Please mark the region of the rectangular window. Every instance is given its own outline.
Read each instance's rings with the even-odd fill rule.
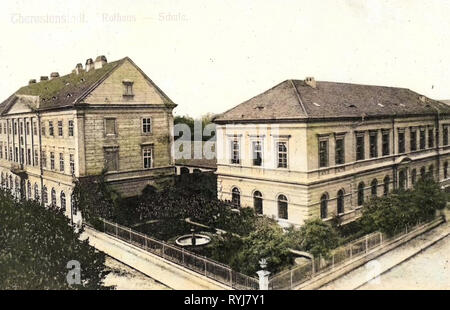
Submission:
[[[108,136],[116,135],[116,119],[112,118],[108,118],[106,119],[105,120],[105,134]]]
[[[50,152],[50,168],[51,170],[55,170],[55,156],[54,152]]]
[[[27,122],[26,125],[26,135],[30,135],[30,122]]]
[[[420,140],[419,143],[420,145],[419,146],[421,150],[425,149],[426,145],[426,137],[425,130],[426,129],[422,128],[420,130],[419,136],[420,134],[419,139]]]
[[[47,156],[46,151],[42,151],[41,156],[41,163],[43,168],[47,168]]]
[[[237,139],[235,139],[231,141],[231,163],[234,164],[240,164],[240,149],[239,140]]]
[[[434,128],[430,127],[429,129],[428,127],[428,147],[430,148],[434,147]]]
[[[336,165],[340,165],[345,163],[345,150],[344,137],[336,137],[335,144],[335,161]]]
[[[261,141],[253,141],[252,144],[253,161],[253,165],[256,166],[261,166],[262,164],[263,155],[262,152],[262,145]]]
[[[64,172],[65,170],[64,158],[64,154],[62,153],[60,153],[59,156],[60,168],[60,172]]]
[[[327,167],[328,165],[328,139],[320,139],[319,142],[319,167]]]
[[[142,121],[142,132],[145,133],[150,133],[152,132],[151,123],[151,118],[143,118]]]
[[[144,169],[149,169],[153,167],[153,147],[151,146],[146,146],[142,148],[143,160]]]
[[[73,120],[69,120],[68,123],[68,135],[71,137],[75,136],[74,135],[74,122]]]
[[[399,130],[398,133],[398,153],[405,153],[405,132],[403,130]]]
[[[356,136],[356,160],[364,160],[365,158],[365,154],[364,137],[364,133],[358,133]]]
[[[31,165],[32,161],[31,153],[31,149],[27,149],[27,165]]]
[[[446,146],[447,146],[449,142],[448,135],[448,127],[449,126],[445,125],[443,127],[443,145]]]
[[[58,136],[62,137],[63,135],[63,123],[62,121],[58,121]]]
[[[14,135],[17,135],[18,131],[17,130],[17,121],[16,123],[13,119],[12,121],[14,125],[13,124],[14,131]]]
[[[73,177],[75,174],[75,166],[74,155],[72,154],[69,155],[70,163],[70,172]]]
[[[54,132],[53,121],[49,121],[49,134],[50,136],[54,136]]]
[[[389,131],[383,131],[382,134],[382,155],[385,156],[389,155],[390,153],[390,140]]]
[[[277,156],[278,168],[287,168],[288,166],[288,153],[287,142],[278,142],[277,145]]]
[[[41,126],[42,126],[41,129],[41,135],[44,136],[46,135],[46,130],[45,123],[42,123]]]
[[[378,157],[378,145],[377,136],[378,138],[377,132],[371,131],[369,134],[370,153],[370,157],[373,158]]]
[[[2,134],[3,128],[3,123],[0,123],[0,134]]]
[[[23,135],[24,133],[24,127],[22,122],[19,123],[20,127],[19,126],[20,130],[20,135]]]
[[[114,148],[107,148],[109,149],[105,149],[105,155],[104,153],[105,159],[105,166],[108,172],[109,171],[118,171],[119,169],[119,165],[118,160],[119,162],[118,153],[118,149]]]
[[[129,81],[123,81],[124,92],[123,95],[126,96],[133,96],[133,82]]]
[[[15,152],[14,156],[15,154],[14,161],[17,162],[18,162],[19,158],[19,156],[18,147],[15,147]]]
[[[0,159],[4,158],[3,157],[3,142],[0,142]]]
[[[34,149],[34,161],[33,165],[36,166],[38,165],[38,158],[39,160],[38,155],[38,150],[36,149]]]
[[[410,147],[411,151],[416,151],[417,149],[417,132],[415,128],[411,128],[410,131]]]
[[[36,135],[37,135],[37,125],[36,121],[33,121],[33,134]]]

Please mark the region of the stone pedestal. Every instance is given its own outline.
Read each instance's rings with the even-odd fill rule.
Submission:
[[[262,290],[268,290],[269,288],[269,278],[270,272],[265,270],[261,270],[257,272],[257,273],[259,277],[259,289]]]

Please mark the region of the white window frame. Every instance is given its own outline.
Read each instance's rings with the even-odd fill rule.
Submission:
[[[152,145],[143,145],[142,148],[142,159],[143,169],[152,169],[154,166],[154,146]],[[146,159],[150,159],[150,167],[146,167],[145,163],[146,161]],[[150,150],[150,156],[146,156],[147,149],[148,150]]]
[[[147,135],[152,134],[153,130],[153,120],[151,116],[144,116],[142,117],[141,118],[141,132],[143,135]],[[144,121],[146,120],[150,120],[150,131],[147,131],[149,132],[144,131]],[[148,126],[148,124],[145,125]]]
[[[289,164],[290,155],[289,157],[289,141],[288,139],[278,138],[274,140],[275,144],[275,148],[274,146],[275,152],[275,165],[276,169],[289,169],[290,165]],[[286,167],[280,167],[279,164],[280,155],[279,148],[279,143],[285,143],[286,147]]]

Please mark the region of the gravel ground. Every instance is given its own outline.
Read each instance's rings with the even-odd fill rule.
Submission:
[[[112,271],[105,279],[104,283],[108,286],[115,286],[115,289],[120,290],[166,290],[170,288],[161,283],[130,267],[108,256],[107,255],[105,265],[112,269]]]
[[[359,288],[368,290],[385,289],[421,289],[434,290],[438,289],[445,290],[450,290],[450,236],[448,236],[422,252],[380,276],[379,279],[368,283]]]

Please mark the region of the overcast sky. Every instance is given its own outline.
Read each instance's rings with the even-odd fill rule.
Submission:
[[[169,0],[159,1],[143,0],[121,1],[2,1],[0,5],[0,25],[2,32],[0,44],[1,70],[0,96],[2,100],[32,79],[56,71],[62,75],[70,72],[77,63],[104,54],[110,62],[129,55],[178,106],[174,114],[198,116],[207,112],[220,113],[265,90],[286,79],[303,79],[307,76],[313,76],[318,80],[406,87],[436,99],[450,99],[450,0],[410,0],[382,1],[378,0],[262,1]]]

